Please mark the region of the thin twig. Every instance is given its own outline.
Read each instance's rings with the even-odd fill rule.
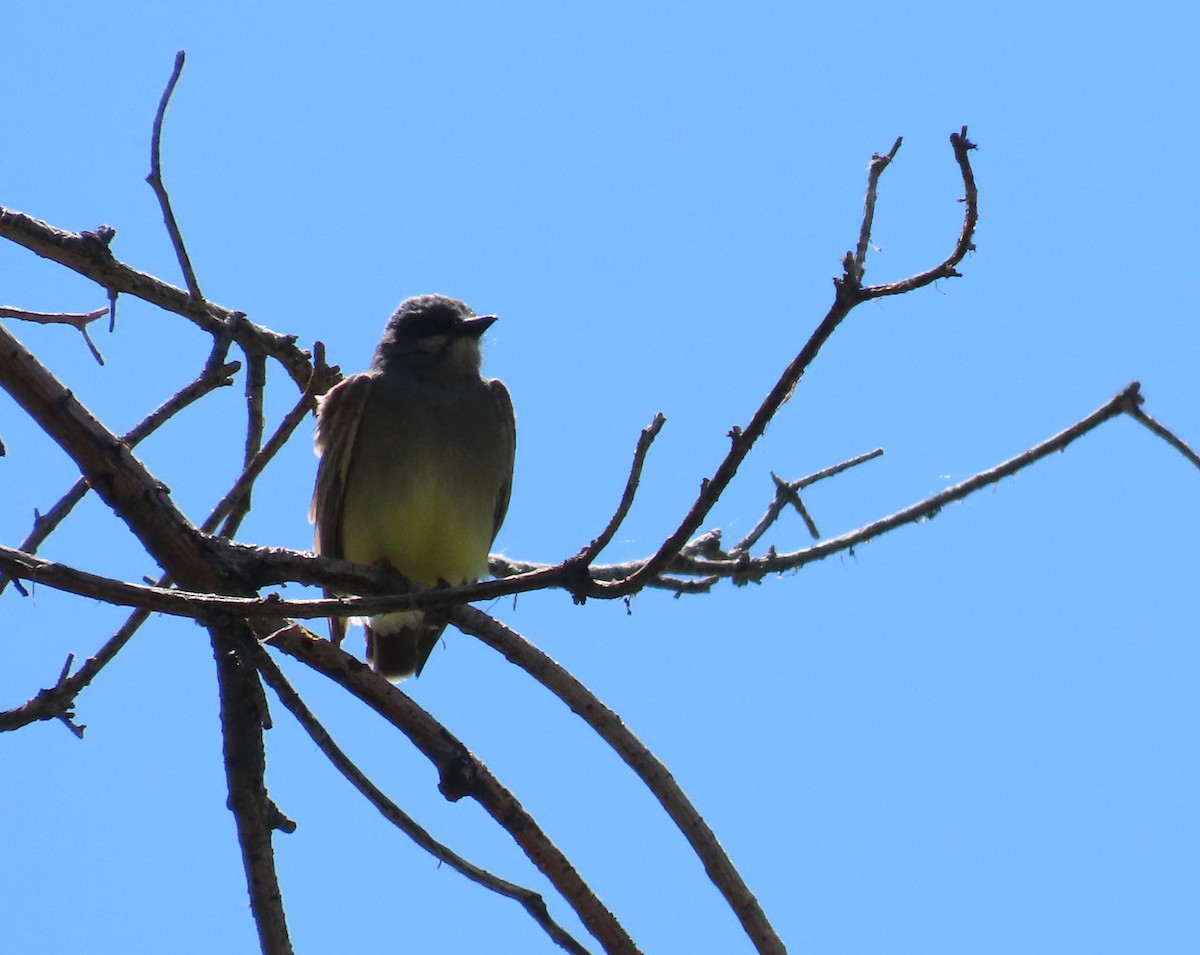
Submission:
[[[0,318],[12,318],[42,324],[66,324],[75,328],[80,332],[97,363],[103,366],[106,362],[87,330],[90,323],[110,313],[110,307],[100,308],[87,313],[57,313],[37,312],[0,305]]]
[[[228,517],[221,536],[232,536],[250,509],[253,482],[270,457],[261,462],[257,470],[251,473],[251,468],[262,447],[262,441],[265,428],[264,395],[267,382],[266,357],[247,352],[247,373],[245,391],[247,406],[247,420],[243,462],[243,475],[252,474],[247,480],[239,479],[235,484],[236,495],[232,491],[220,504],[227,509]],[[306,389],[301,402],[311,403]],[[299,418],[291,425],[292,431],[299,422]]]
[[[865,270],[865,263],[873,228],[879,180],[883,172],[894,158],[902,144],[904,137],[898,137],[890,151],[884,155],[874,154],[869,168],[868,186],[864,200],[864,212],[860,228],[860,234],[853,260],[856,280],[861,283]]]
[[[908,507],[856,530],[792,553],[772,554],[740,561],[738,567],[739,575],[748,580],[760,579],[768,574],[794,569],[854,547],[903,525],[930,519],[947,505],[1014,474],[1043,458],[1060,451],[1106,422],[1137,407],[1141,400],[1139,382],[1133,382],[1103,406],[1071,426],[1020,454]],[[687,568],[696,573],[721,573],[733,563],[687,558]]]
[[[314,405],[313,389],[317,378],[315,372],[297,403],[285,416],[265,446],[252,455],[236,481],[200,527],[203,532],[211,534],[224,519],[225,523],[218,536],[231,537],[249,509],[250,491],[254,483],[268,464],[282,448]],[[256,441],[261,443],[261,390],[257,406],[260,425]],[[252,411],[250,431],[254,430],[253,423],[255,419]],[[247,437],[247,452],[251,445],[251,435]],[[250,364],[251,371],[258,361],[252,360]]]
[[[586,573],[587,569],[601,552],[606,548],[627,516],[636,494],[647,454],[651,445],[667,420],[663,414],[657,413],[649,426],[643,429],[637,444],[627,481],[616,511],[603,531],[568,562],[576,564],[582,573]]]
[[[9,306],[0,306],[0,318],[10,318],[40,324],[65,324],[78,328],[107,315],[110,310],[106,307],[97,309],[87,313],[44,312],[21,309]]]
[[[194,306],[199,307],[204,306],[204,300],[161,175],[161,138],[166,109],[181,75],[185,60],[185,51],[180,50],[176,55],[172,72],[160,99],[153,124],[150,163],[150,171],[146,179],[157,197],[166,226]]]
[[[1139,406],[1125,408],[1126,413],[1175,448],[1194,465],[1200,468],[1200,457],[1189,445],[1159,422],[1144,412]]]
[[[772,478],[776,485],[776,493],[774,498],[761,519],[743,538],[729,550],[729,554],[736,555],[747,551],[757,543],[778,518],[787,504],[791,502],[791,495],[815,483],[880,456],[884,453],[882,447],[820,470],[795,481],[785,482],[772,473]],[[812,536],[819,537],[809,517],[807,521]],[[694,550],[689,546],[684,552],[690,554]],[[802,516],[807,515],[807,511],[801,509]]]

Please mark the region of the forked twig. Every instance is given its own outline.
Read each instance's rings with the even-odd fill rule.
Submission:
[[[768,574],[795,569],[842,551],[851,550],[858,545],[904,525],[932,518],[947,505],[1014,474],[1051,454],[1065,450],[1069,445],[1113,418],[1125,413],[1132,414],[1142,400],[1139,382],[1133,382],[1104,405],[1074,424],[1024,452],[910,506],[858,529],[791,553],[776,553],[740,560],[737,568],[740,575],[749,580],[760,579]],[[716,561],[688,557],[684,562],[693,573],[721,573],[722,566],[728,571],[732,561]]]
[[[737,543],[728,551],[733,556],[749,551],[775,522],[787,505],[799,503],[799,510],[814,538],[819,537],[811,518],[799,498],[798,491],[839,473],[880,456],[884,453],[882,447],[820,470],[795,481],[784,481],[772,473],[776,488],[775,497],[758,523]],[[689,554],[693,552],[690,544],[684,551]]]
[[[603,531],[574,557],[566,562],[577,566],[581,574],[585,574],[592,563],[609,544],[628,514],[636,494],[647,454],[651,445],[665,423],[665,416],[658,412],[648,427],[643,429],[636,448],[627,481],[616,511]]]
[[[105,307],[86,313],[53,313],[32,311],[6,306],[0,306],[0,318],[12,318],[40,324],[66,324],[77,329],[81,334],[94,358],[102,367],[105,363],[104,358],[88,332],[88,324],[111,313],[111,307]]]

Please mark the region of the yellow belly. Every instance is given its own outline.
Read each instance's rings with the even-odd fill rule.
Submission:
[[[493,534],[495,495],[460,468],[433,466],[414,471],[383,467],[356,476],[347,489],[342,521],[344,557],[357,562],[372,563],[384,558],[408,578],[430,586],[442,581],[452,584],[471,582],[487,575],[487,557]]]

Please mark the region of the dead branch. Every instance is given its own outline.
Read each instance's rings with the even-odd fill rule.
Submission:
[[[825,343],[854,307],[870,298],[920,288],[939,277],[956,274],[955,267],[972,247],[972,238],[977,218],[977,197],[967,152],[975,146],[968,141],[965,127],[951,139],[966,189],[966,211],[961,236],[950,256],[937,267],[893,286],[864,289],[862,282],[867,241],[872,227],[878,181],[900,147],[899,138],[888,155],[874,157],[871,163],[858,251],[845,255],[843,276],[835,281],[835,301],[806,344],[784,371],[748,424],[744,428],[734,427],[730,432],[731,448],[712,476],[702,481],[699,495],[680,525],[663,543],[656,553],[627,578],[610,583],[594,582],[587,595],[614,597],[635,593],[670,567],[732,480],[744,459],[780,408],[791,396],[805,371],[815,359]]]
[[[36,422],[72,458],[90,485],[128,526],[158,563],[186,588],[228,594],[250,594],[201,534],[175,507],[164,487],[149,473],[124,442],[101,425],[7,330],[0,326],[0,383]],[[255,670],[250,672],[231,653],[246,627],[227,615],[223,626],[210,625],[222,703],[221,711],[229,788],[229,805],[237,822],[247,877],[264,952],[279,955],[290,952],[270,842],[279,815],[267,813],[261,773],[255,778],[261,755],[261,729],[252,729],[257,712],[250,689],[261,691]]]
[[[122,437],[122,441],[131,448],[135,447],[179,412],[215,389],[231,385],[233,376],[240,368],[239,362],[225,362],[229,342],[218,341],[198,377],[175,393]],[[85,479],[81,478],[46,512],[37,514],[33,528],[18,549],[32,554],[65,519],[90,489]],[[10,578],[0,575],[0,594]]]
[[[92,355],[99,365],[103,366],[105,363],[102,355],[89,334],[88,324],[110,313],[109,306],[86,313],[52,313],[31,311],[4,306],[0,306],[0,318],[10,318],[42,324],[66,324],[77,329],[81,334]]]
[[[159,203],[165,224],[194,305],[200,308],[204,302],[196,275],[175,217],[168,193],[161,175],[161,139],[166,110],[182,72],[185,61],[185,51],[180,50],[176,55],[173,69],[160,100],[152,126],[150,171],[146,178]]]
[[[450,802],[468,796],[480,804],[518,844],[535,865],[552,883],[608,953],[635,953],[639,951],[633,940],[515,797],[492,774],[484,764],[431,715],[398,688],[333,643],[296,625],[286,625],[266,636],[267,644],[297,659],[336,682],[393,724],[437,767],[440,778],[438,789]],[[265,635],[270,627],[259,628]]]
[[[490,890],[519,902],[527,912],[560,947],[574,955],[587,955],[586,950],[550,916],[545,900],[536,892],[503,879],[471,863],[436,839],[382,792],[352,760],[338,746],[268,654],[256,646],[255,662],[265,681],[338,771],[385,817],[420,847],[467,878]]]
[[[492,562],[502,571],[513,565],[517,574],[465,586],[403,591],[405,580],[392,570],[277,548],[258,548],[242,544],[223,545],[231,562],[245,568],[255,565],[255,586],[292,581],[386,595],[285,601],[273,594],[262,597],[234,597],[137,585],[89,573],[0,546],[0,569],[12,576],[111,603],[193,618],[222,610],[255,617],[286,615],[299,620],[330,616],[367,616],[400,610],[445,607],[552,588],[571,589],[578,582],[571,558],[557,565]],[[1136,381],[1096,411],[1025,452],[876,522],[802,550],[752,557],[744,550],[720,551],[718,535],[708,534],[691,543],[668,566],[672,573],[696,575],[706,584],[711,578],[746,581],[798,567],[850,548],[903,525],[932,519],[944,506],[1012,475],[1078,440],[1114,417],[1140,410],[1140,385]],[[651,558],[590,568],[592,579],[624,581],[644,567]],[[805,478],[809,483],[848,467],[853,462],[844,462]],[[1190,450],[1178,437],[1160,435],[1172,445],[1183,444],[1185,457]],[[873,452],[852,461],[867,460],[877,455]]]
[[[708,825],[665,766],[626,726],[620,717],[566,670],[519,634],[487,615],[471,607],[459,606],[449,612],[450,619],[457,626],[499,652],[553,693],[592,728],[625,762],[654,795],[685,837],[758,951],[767,955],[782,955],[786,950],[755,897]]]
[[[102,226],[93,231],[75,233],[59,229],[25,214],[0,206],[0,236],[70,269],[102,286],[114,297],[118,294],[132,295],[164,310],[184,317],[211,335],[230,338],[248,351],[269,356],[280,362],[301,389],[312,374],[310,356],[296,346],[296,336],[280,334],[245,320],[244,314],[206,301],[202,307],[196,305],[189,292],[117,261],[110,248],[116,230]],[[115,308],[110,314],[115,322]]]

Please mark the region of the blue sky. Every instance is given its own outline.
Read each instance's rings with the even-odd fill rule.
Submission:
[[[114,225],[119,259],[181,283],[146,175],[151,118],[178,48],[189,61],[166,124],[164,171],[205,295],[360,370],[394,306],[407,295],[440,290],[502,317],[489,334],[486,369],[513,390],[520,430],[514,501],[496,547],[515,558],[558,561],[595,536],[616,504],[639,428],[665,413],[636,507],[606,557],[644,556],[676,525],[698,487],[828,306],[841,256],[855,243],[868,158],[906,137],[883,182],[868,281],[897,279],[942,259],[958,233],[961,190],[947,135],[969,123],[982,202],[977,247],[958,280],[860,308],[830,342],[707,523],[739,536],[756,521],[771,494],[770,471],[793,478],[882,445],[886,456],[807,494],[818,527],[832,537],[929,495],[1062,429],[1139,378],[1150,413],[1200,445],[1200,338],[1189,237],[1200,203],[1194,176],[1197,8],[1179,1],[1108,10],[1082,3],[801,5],[643,4],[198,4],[180,13],[136,1],[58,11],[27,4],[5,12],[0,203],[72,230]],[[485,606],[575,672],[664,760],[716,831],[792,952],[1178,952],[1196,944],[1200,833],[1195,605],[1200,473],[1132,421],[1118,420],[1055,457],[918,525],[791,575],[682,601],[647,592],[626,608],[543,593]],[[0,737],[1,950],[249,952],[256,944],[224,789],[211,652],[202,629],[156,617],[77,704],[85,740],[47,723]],[[523,800],[648,953],[752,950],[659,806],[570,712],[485,648],[455,633],[407,690],[463,738]],[[363,803],[277,705],[267,783],[299,830],[276,844],[296,951],[552,951],[517,905],[481,891],[414,848]],[[182,320],[122,298],[116,334],[96,336],[109,364],[97,368],[74,332],[6,322],[112,429],[122,432],[197,372],[209,343]],[[361,707],[285,659],[282,664],[343,747],[401,805],[462,854],[512,880],[549,891],[516,848],[473,805],[444,803],[429,766]],[[0,708],[18,704],[55,678],[67,653],[91,654],[125,615],[40,587],[30,599],[0,596]],[[139,452],[198,523],[238,472],[241,380],[147,442]],[[0,396],[0,541],[13,547],[75,478],[69,461]],[[307,426],[264,476],[241,540],[306,549],[314,464]],[[138,580],[155,569],[101,501],[88,500],[42,552],[85,569]],[[12,246],[0,245],[0,305],[85,311],[105,304],[100,290]],[[789,517],[771,537],[780,550],[803,545],[804,527]],[[295,396],[276,370],[270,407],[276,421]]]

